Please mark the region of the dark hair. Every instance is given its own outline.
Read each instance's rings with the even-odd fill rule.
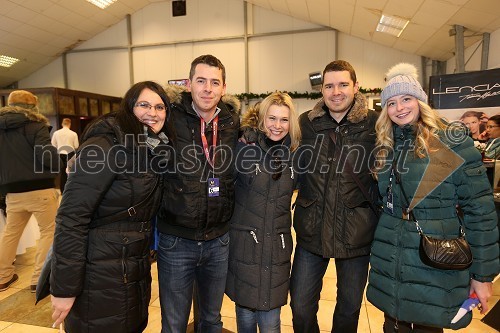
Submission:
[[[145,125],[138,120],[133,111],[136,103],[140,95],[144,89],[149,89],[159,95],[166,107],[167,117],[164,126],[168,127],[170,112],[170,101],[165,91],[161,85],[152,81],[143,81],[135,84],[127,91],[121,101],[120,108],[116,115],[117,121],[122,131],[126,134],[133,134],[136,139],[138,139],[138,135],[143,133],[143,126]]]
[[[496,125],[500,125],[500,114],[496,114],[498,115],[495,115],[491,117],[489,117],[488,121],[491,121],[495,122]]]
[[[221,61],[219,59],[212,55],[202,55],[192,60],[189,76],[190,81],[194,77],[196,66],[199,64],[206,64],[206,65],[219,68],[222,72],[222,83],[225,84],[226,75],[225,68]]]
[[[337,71],[348,71],[352,80],[355,85],[357,81],[355,70],[349,62],[342,60],[335,60],[327,65],[324,70],[323,72],[322,79],[322,85],[326,73],[328,72]]]

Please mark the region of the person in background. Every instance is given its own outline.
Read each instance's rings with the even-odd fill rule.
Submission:
[[[61,125],[62,125],[62,128],[54,132],[51,139],[52,145],[56,147],[61,158],[60,186],[61,193],[63,193],[64,189],[67,179],[67,171],[66,171],[68,160],[73,156],[75,151],[79,146],[78,136],[77,133],[71,130],[71,119],[67,118],[63,118]]]
[[[32,292],[36,292],[36,285],[44,262],[53,240],[56,213],[58,205],[58,194],[55,188],[55,180],[60,168],[57,150],[50,142],[50,125],[48,119],[38,111],[38,98],[30,92],[23,90],[15,90],[10,93],[7,101],[8,105],[0,109],[0,175],[0,193],[6,196],[6,224],[0,242],[0,291],[4,291],[19,279],[13,264],[15,259],[17,246],[24,230],[31,217],[35,217],[40,230],[40,239],[37,246],[33,273],[30,288]]]
[[[149,250],[151,238],[151,220],[155,215],[161,199],[161,175],[157,173],[168,158],[166,145],[169,141],[164,131],[169,126],[164,126],[169,112],[169,100],[163,88],[155,82],[145,81],[134,84],[126,93],[122,100],[119,111],[101,116],[88,125],[82,136],[82,146],[76,153],[58,212],[51,267],[50,289],[53,312],[54,328],[64,321],[66,331],[71,333],[82,332],[142,332],[148,324],[148,308],[151,295],[151,280]]]
[[[485,127],[481,121],[481,117],[483,116],[483,113],[474,111],[466,111],[460,119],[465,125],[469,130],[471,138],[476,141],[483,142],[488,139],[482,134],[485,129]]]
[[[381,94],[382,111],[376,125],[377,135],[377,165],[376,172],[384,210],[377,226],[371,254],[369,282],[366,299],[385,313],[384,333],[443,332],[443,328],[459,329],[468,325],[472,317],[471,311],[455,324],[451,323],[461,305],[472,293],[476,294],[481,304],[481,314],[488,310],[488,300],[492,293],[492,281],[499,271],[498,230],[492,192],[480,154],[464,130],[459,136],[460,127],[454,126],[450,128],[427,103],[427,96],[417,79],[417,70],[412,64],[401,63],[391,68],[387,74],[388,82]],[[472,266],[465,270],[444,270],[428,266],[421,261],[419,254],[420,236],[408,210],[420,225],[424,234],[443,239],[451,239],[459,236],[460,225],[464,224],[465,236],[471,247],[474,260]],[[459,220],[457,206],[463,215],[463,223]]]
[[[488,139],[485,150],[484,154],[486,158],[497,159],[499,158],[500,154],[500,115],[494,115],[488,119],[486,127],[486,135]]]
[[[196,283],[198,309],[199,313],[198,332],[209,333],[222,331],[222,324],[220,312],[224,293],[228,265],[229,243],[229,222],[234,208],[234,154],[239,132],[239,101],[235,98],[224,97],[226,90],[226,69],[219,59],[211,55],[202,55],[192,61],[187,88],[189,92],[178,86],[166,88],[172,101],[172,117],[177,137],[172,139],[172,145],[175,150],[175,164],[166,172],[162,203],[157,220],[159,238],[157,259],[160,301],[162,316],[162,333],[171,332],[177,333],[186,331],[193,295],[193,284]]]
[[[294,332],[312,333],[319,332],[317,314],[323,278],[331,258],[335,258],[337,282],[337,300],[333,316],[333,333],[357,333],[358,321],[367,278],[370,248],[377,221],[377,209],[374,204],[377,199],[376,183],[369,171],[374,162],[372,152],[375,145],[375,124],[378,114],[367,109],[364,96],[360,92],[354,68],[347,61],[337,60],[328,64],[323,71],[322,93],[323,97],[311,110],[300,115],[299,122],[302,135],[301,146],[314,147],[308,152],[301,153],[299,187],[293,222],[297,240],[291,275],[290,290]]]
[[[280,322],[281,306],[287,304],[293,243],[291,233],[291,213],[290,209],[291,199],[297,180],[297,175],[293,170],[291,154],[297,149],[300,139],[300,129],[292,100],[287,93],[275,92],[267,97],[256,107],[247,111],[242,121],[242,128],[253,133],[255,144],[238,143],[236,168],[238,173],[235,189],[235,210],[231,220],[229,258],[229,266],[225,293],[236,303],[236,312],[237,330],[241,333],[256,333],[258,328],[261,333],[280,332]]]

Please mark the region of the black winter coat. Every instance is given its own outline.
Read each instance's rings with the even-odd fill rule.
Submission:
[[[56,148],[51,145],[49,134],[50,130],[48,118],[32,110],[14,106],[7,106],[0,109],[0,154],[1,158],[0,169],[0,194],[25,192],[51,188],[55,188],[55,179],[58,174],[60,159]]]
[[[51,294],[57,297],[77,297],[75,302],[65,321],[65,327],[68,332],[104,333],[117,332],[140,332],[146,327],[148,319],[148,307],[151,295],[151,280],[149,254],[150,238],[150,220],[154,217],[161,198],[161,188],[154,185],[160,183],[159,176],[151,171],[146,160],[151,157],[148,149],[142,144],[124,140],[124,135],[113,116],[109,115],[96,121],[84,137],[71,173],[69,177],[57,216],[53,253],[52,271],[50,280]],[[137,214],[106,225],[106,217],[110,218],[147,198],[151,194],[149,204],[136,210]]]
[[[351,169],[372,196],[371,201],[376,202],[378,193],[376,183],[371,173],[374,161],[373,152],[376,137],[375,132],[376,113],[365,108],[365,99],[361,93],[356,93],[353,107],[346,116],[347,122],[339,124],[331,118],[322,99],[313,109],[299,116],[299,122],[302,134],[301,151],[301,175],[299,179],[300,185],[294,215],[294,227],[297,238],[297,244],[312,253],[328,258],[348,258],[369,254],[378,218],[360,189],[344,162],[346,154]],[[330,130],[334,133],[338,144],[334,144],[329,135]]]
[[[234,208],[234,151],[237,142],[239,130],[239,103],[227,104],[222,101],[217,105],[221,110],[218,116],[217,145],[216,149],[215,172],[207,161],[203,149],[200,130],[200,119],[192,107],[192,98],[190,93],[184,92],[171,97],[172,102],[171,115],[176,133],[172,140],[174,151],[168,171],[165,175],[162,205],[158,217],[158,228],[160,232],[193,240],[212,240],[226,233],[229,228],[229,222]],[[207,180],[212,177],[219,178],[219,196],[209,198]],[[208,145],[212,145],[213,121],[206,128],[206,133]]]
[[[260,133],[255,146],[239,143],[238,156],[236,165],[239,172],[236,180],[235,201],[235,208],[230,227],[230,237],[229,264],[226,287],[226,294],[238,305],[258,310],[267,311],[285,305],[287,301],[293,244],[291,233],[291,213],[290,209],[291,199],[297,176],[291,167],[291,160],[278,162],[278,166],[274,161],[278,149],[289,152],[289,136],[284,146],[267,147],[264,133]],[[274,180],[273,175],[276,179],[281,169],[279,179]]]

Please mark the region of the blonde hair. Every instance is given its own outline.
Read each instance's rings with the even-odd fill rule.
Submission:
[[[290,150],[293,151],[297,149],[299,145],[301,137],[300,126],[299,128],[298,119],[291,97],[287,93],[279,92],[274,92],[268,96],[257,105],[259,109],[258,116],[259,116],[257,128],[264,133],[268,133],[268,130],[265,128],[264,123],[266,115],[269,109],[273,105],[282,106],[286,106],[289,110],[289,134],[291,141]]]
[[[427,104],[420,100],[418,100],[420,114],[416,124],[415,156],[419,158],[427,157],[429,151],[436,151],[437,149],[431,146],[434,139],[439,140],[439,131],[445,130],[447,125],[441,118],[437,111],[433,109]],[[387,157],[389,151],[393,150],[394,146],[393,127],[393,123],[388,114],[386,104],[383,108],[377,121],[375,126],[376,132],[376,155],[375,174],[385,166]]]

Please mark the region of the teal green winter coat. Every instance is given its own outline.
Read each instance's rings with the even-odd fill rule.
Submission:
[[[448,166],[446,158],[436,165],[434,161],[430,164],[429,158],[416,158],[412,150],[405,153],[406,148],[402,148],[404,141],[414,143],[413,127],[409,126],[401,128],[396,126],[394,130],[395,152],[389,156],[390,160],[395,156],[401,158],[397,168],[400,173],[400,184],[396,184],[396,177],[392,177],[393,211],[386,207],[391,165],[387,166],[379,175],[379,189],[382,196],[384,210],[376,230],[371,255],[371,264],[367,297],[371,303],[388,315],[401,321],[436,327],[458,329],[466,326],[470,323],[472,316],[471,311],[454,325],[450,323],[463,302],[469,295],[470,277],[480,281],[491,281],[499,270],[499,255],[497,221],[491,187],[486,176],[486,170],[481,161],[481,156],[470,138],[442,135],[440,140],[460,157],[461,166],[455,168]],[[424,233],[437,238],[454,238],[458,236],[460,223],[456,211],[457,204],[464,213],[463,221],[467,240],[471,246],[474,258],[472,266],[466,270],[441,270],[427,266],[420,261],[418,249],[420,237],[413,222],[402,218],[402,207],[408,206],[402,194],[401,185],[411,203],[419,186],[434,189],[419,201],[413,211]],[[442,170],[448,168],[451,174],[447,178],[435,176],[439,172],[430,172],[424,176],[426,170]]]

